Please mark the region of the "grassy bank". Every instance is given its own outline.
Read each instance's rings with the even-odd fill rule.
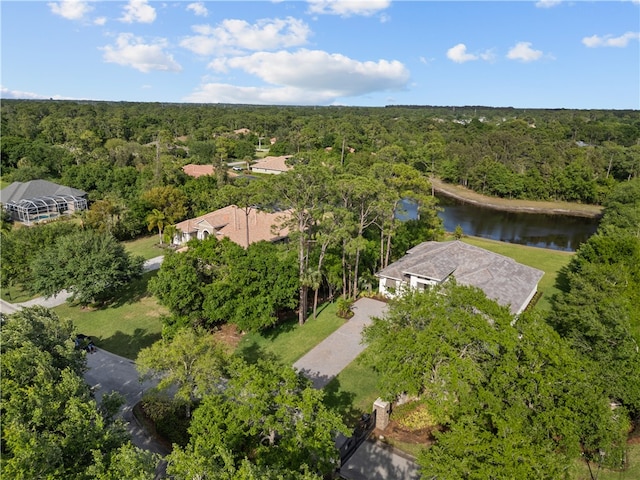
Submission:
[[[454,185],[446,183],[436,178],[431,179],[434,190],[443,195],[462,201],[493,209],[520,212],[555,214],[594,217],[599,217],[602,213],[602,206],[575,203],[525,200],[515,199],[508,199],[486,196],[473,191],[458,185]]]

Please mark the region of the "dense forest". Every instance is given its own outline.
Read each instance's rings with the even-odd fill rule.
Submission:
[[[517,319],[476,290],[451,284],[392,302],[384,321],[377,321],[365,334],[370,346],[364,360],[380,366],[378,391],[387,400],[408,395],[417,411],[426,407],[439,426],[434,445],[418,457],[424,478],[572,478],[575,460],[620,470],[626,466],[625,439],[640,417],[640,308],[640,118],[637,111],[525,110],[507,108],[394,106],[385,108],[248,106],[4,100],[2,104],[1,170],[3,183],[43,178],[87,191],[91,207],[72,222],[54,222],[32,228],[12,228],[3,220],[1,269],[3,286],[11,282],[45,295],[73,287],[77,302],[100,308],[141,272],[141,259],[127,255],[117,241],[153,233],[170,237],[174,223],[233,203],[247,212],[256,208],[289,213],[290,241],[278,244],[258,243],[245,248],[213,238],[192,242],[186,252],[167,252],[162,268],[149,283],[149,289],[171,313],[164,321],[164,340],[140,355],[141,366],[163,378],[173,369],[169,362],[189,354],[194,367],[217,375],[190,374],[178,382],[190,422],[189,436],[169,458],[169,471],[176,478],[311,478],[332,468],[335,453],[329,431],[345,428],[334,413],[324,409],[321,396],[288,370],[264,361],[252,366],[221,354],[204,333],[228,321],[244,331],[269,329],[297,309],[300,324],[313,314],[322,297],[341,300],[346,311],[360,293],[375,290],[375,273],[421,241],[444,237],[428,178],[432,175],[491,196],[601,204],[605,211],[598,232],[580,248],[559,278],[560,294],[551,301],[551,312],[530,310]],[[3,418],[3,451],[11,472],[27,472],[36,465],[55,478],[116,478],[121,458],[147,479],[149,459],[126,443],[109,410],[100,411],[77,379],[83,366],[64,338],[72,328],[42,309],[3,320],[3,399],[10,419]],[[34,427],[32,410],[23,410],[18,394],[24,386],[34,406],[43,401],[29,385],[44,381],[52,390],[60,379],[75,383],[68,401],[80,402],[93,429],[105,440],[83,450],[82,442],[44,419]],[[275,176],[232,175],[227,163],[250,164],[260,153],[290,156],[291,171]],[[259,398],[267,429],[250,424],[242,398]],[[415,199],[420,219],[401,223],[396,214],[404,198]],[[51,435],[32,465],[28,456],[33,430]],[[181,169],[187,163],[214,165],[214,176],[187,177]],[[302,408],[321,422],[303,422],[305,440],[285,425],[297,422]],[[56,444],[65,456],[52,473],[44,458]],[[46,345],[23,325],[55,334],[56,341]],[[89,270],[95,280],[84,286],[72,274]],[[60,413],[59,403],[44,402],[41,410]],[[103,273],[96,259],[109,257]],[[274,391],[284,400],[279,405],[271,398]],[[228,382],[228,391],[220,392],[219,382]],[[48,369],[52,354],[57,364]]]
[[[461,184],[479,192],[502,197],[601,203],[615,183],[640,175],[640,119],[636,111],[590,110],[552,110],[475,107],[304,107],[4,100],[2,104],[2,175],[5,180],[55,179],[90,192],[94,200],[110,195],[129,199],[149,186],[186,181],[174,168],[182,162],[211,163],[213,159],[252,159],[257,145],[270,145],[270,154],[301,154],[331,148],[334,155],[346,162],[351,158],[374,156],[411,165],[423,172],[434,173],[447,181]],[[185,190],[196,190],[194,186],[184,185]],[[245,133],[228,135],[240,129]]]

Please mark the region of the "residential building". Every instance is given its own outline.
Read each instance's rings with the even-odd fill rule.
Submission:
[[[287,238],[289,234],[289,228],[285,225],[290,218],[290,211],[269,213],[252,207],[248,211],[235,205],[231,205],[195,218],[186,220],[175,225],[178,231],[172,242],[175,245],[181,245],[193,239],[204,239],[211,235],[215,235],[218,239],[227,238],[241,246],[246,248],[249,244],[261,241],[277,242]]]
[[[15,182],[0,191],[0,202],[5,210],[9,212],[13,220],[28,225],[64,216],[71,215],[76,212],[87,209],[87,195],[84,191],[44,180],[33,180],[26,182]]]
[[[286,155],[282,156],[268,156],[255,162],[251,167],[251,171],[255,173],[272,174],[280,174],[292,169],[292,167],[286,164],[286,160],[292,157],[292,155]]]
[[[382,295],[391,298],[401,294],[408,289],[424,290],[430,286],[440,284],[454,277],[458,284],[478,287],[489,297],[504,306],[508,306],[513,314],[520,314],[529,304],[536,294],[538,284],[544,273],[540,270],[521,264],[512,259],[460,241],[437,242],[429,241],[420,244],[408,251],[406,255],[377,273],[379,280],[379,290]]]

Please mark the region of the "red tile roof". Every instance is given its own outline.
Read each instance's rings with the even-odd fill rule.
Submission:
[[[195,178],[206,175],[213,175],[214,169],[212,165],[204,165],[188,164],[183,167],[184,173]]]
[[[192,233],[205,230],[210,234],[214,234],[220,239],[225,237],[241,246],[246,247],[246,234],[247,222],[249,229],[249,244],[264,240],[273,242],[287,237],[289,233],[289,228],[283,225],[290,217],[290,211],[270,213],[253,208],[249,211],[248,220],[244,210],[234,205],[230,205],[221,209],[176,224],[176,228],[184,233]]]

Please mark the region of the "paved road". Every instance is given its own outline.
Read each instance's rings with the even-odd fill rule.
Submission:
[[[364,327],[370,324],[372,317],[382,317],[386,308],[386,303],[377,300],[366,298],[361,298],[355,302],[352,308],[354,316],[338,329],[296,362],[293,366],[313,382],[314,387],[319,389],[324,387],[359,355],[366,347],[361,341],[361,334]]]
[[[363,443],[349,459],[340,469],[340,474],[344,479],[351,480],[417,480],[420,478],[419,469],[416,463],[412,459],[385,445],[375,441],[368,440]]]
[[[138,379],[138,373],[133,361],[116,355],[99,348],[95,353],[87,353],[87,363],[88,369],[84,375],[85,381],[94,389],[96,401],[100,402],[103,394],[113,391],[118,392],[124,396],[126,402],[121,409],[121,414],[127,423],[127,427],[131,435],[132,441],[136,446],[165,456],[169,451],[165,446],[146,434],[133,415],[133,408],[137,402],[141,400],[144,392],[156,385],[156,381],[146,381],[142,384]]]
[[[64,304],[71,295],[65,289],[56,295],[51,297],[39,297],[25,302],[17,303],[10,303],[4,300],[0,299],[0,313],[11,314],[24,307],[29,307],[38,305],[51,308]],[[159,269],[165,256],[159,256],[145,261],[143,267],[143,271],[146,272]]]

